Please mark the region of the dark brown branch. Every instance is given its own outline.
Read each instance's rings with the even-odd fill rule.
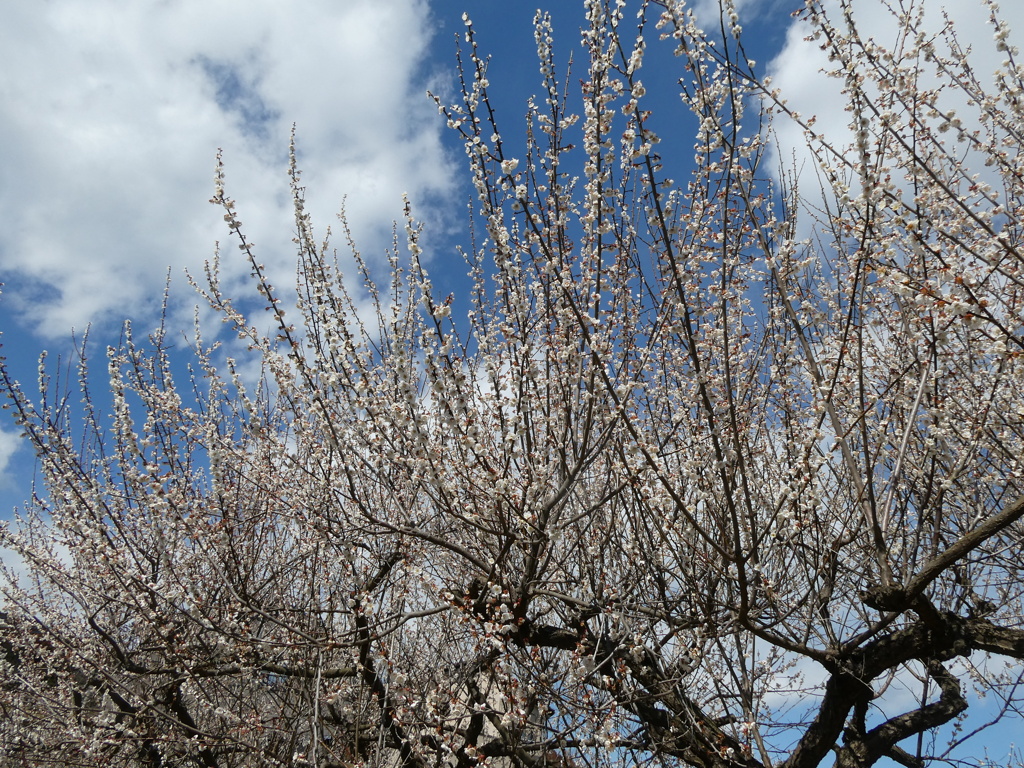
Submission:
[[[934,664],[976,651],[986,651],[1024,659],[1024,630],[999,627],[984,619],[965,619],[954,614],[936,612],[908,627],[878,638],[850,654],[829,681],[818,714],[782,768],[807,768],[817,766],[839,739],[844,727],[847,715],[855,705],[869,700],[872,695],[870,683],[885,672],[915,659]],[[944,669],[937,677],[943,687],[943,697],[937,706],[950,710],[955,707],[960,688],[954,689],[955,680]],[[898,719],[892,727],[907,727],[908,720]],[[940,710],[928,710],[928,717],[937,717]]]
[[[205,736],[186,707],[181,694],[180,683],[176,682],[169,688],[164,703],[189,736],[194,738]],[[197,753],[201,764],[207,768],[217,768],[218,764],[215,752],[209,747],[204,747]]]
[[[865,604],[878,610],[898,612],[912,607],[917,599],[932,582],[952,565],[981,544],[1024,516],[1024,496],[1021,496],[999,513],[987,518],[941,553],[929,560],[913,578],[903,587],[893,585],[871,587],[863,596]]]
[[[797,746],[786,761],[782,764],[782,768],[811,768],[818,765],[835,745],[845,723],[847,715],[855,704],[866,702],[871,697],[871,689],[867,681],[854,674],[846,673],[834,673],[827,682],[824,696],[815,719],[807,728]]]
[[[972,648],[978,650],[1019,659],[1024,659],[1024,629],[1018,629],[1001,627],[984,618],[972,618],[965,621],[970,636]]]
[[[939,700],[893,718],[874,728],[866,734],[854,732],[851,728],[847,732],[847,745],[837,751],[836,768],[866,768],[885,756],[890,756],[896,744],[903,739],[940,726],[948,722],[967,709],[967,701],[963,698],[958,680],[937,661],[928,663],[928,671],[940,686],[940,696]]]

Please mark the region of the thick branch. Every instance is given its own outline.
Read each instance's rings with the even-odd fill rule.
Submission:
[[[983,618],[966,619],[966,624],[972,648],[978,650],[1019,659],[1024,659],[1024,629],[1018,629],[1001,627]]]
[[[872,695],[871,682],[885,672],[915,659],[935,663],[981,650],[1024,659],[1024,630],[1001,628],[984,619],[965,619],[954,614],[938,612],[927,621],[921,620],[909,627],[876,639],[837,662],[839,669],[829,680],[817,715],[782,768],[811,768],[818,765],[838,741],[851,708],[870,699]],[[954,695],[943,687],[944,707],[953,707]],[[943,675],[942,680],[951,679],[947,672]]]
[[[871,695],[871,687],[857,676],[846,673],[833,674],[827,683],[824,696],[815,719],[807,729],[794,750],[780,768],[812,768],[820,763],[836,743],[845,723],[847,715],[855,704],[868,700]]]
[[[1002,511],[986,519],[972,529],[944,551],[929,560],[913,578],[902,588],[893,585],[873,587],[865,593],[864,600],[866,604],[878,610],[891,611],[902,611],[913,606],[917,599],[932,582],[952,565],[981,544],[1024,516],[1024,496],[1021,496]]]
[[[883,757],[889,755],[898,742],[915,734],[935,728],[949,721],[968,708],[967,701],[963,698],[958,680],[937,661],[928,663],[928,671],[938,683],[941,691],[939,700],[893,718],[864,734],[848,731],[848,744],[837,752],[835,768],[864,768],[873,764]]]

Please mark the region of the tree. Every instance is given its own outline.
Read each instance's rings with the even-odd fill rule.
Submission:
[[[200,290],[264,366],[258,383],[196,331],[192,376],[181,384],[164,327],[139,344],[128,327],[108,354],[109,414],[102,414],[82,355],[83,418],[71,424],[64,391],[43,375],[33,401],[3,368],[10,406],[36,452],[46,487],[2,540],[26,565],[5,584],[0,739],[7,765],[609,766],[651,763],[713,767],[954,763],[955,745],[1020,712],[1024,651],[1021,556],[1024,426],[1022,74],[994,8],[991,21],[1008,60],[992,88],[975,77],[952,29],[926,36],[917,4],[894,6],[902,36],[892,51],[859,34],[851,7],[806,2],[802,21],[829,53],[847,99],[853,146],[821,134],[751,70],[729,4],[718,37],[703,33],[679,3],[641,4],[636,25],[620,3],[588,1],[581,117],[557,77],[549,19],[536,18],[543,98],[529,104],[525,150],[517,156],[495,122],[485,65],[468,22],[460,104],[439,109],[465,142],[481,235],[468,254],[472,295],[452,301],[436,297],[422,257],[421,228],[408,214],[404,255],[390,254],[391,279],[379,288],[353,247],[363,280],[346,284],[332,248],[313,235],[293,154],[292,173],[300,277],[296,325],[246,237],[219,170],[215,195],[275,325],[267,334],[221,290],[215,262]],[[684,184],[671,181],[640,72],[649,44],[676,46],[681,99],[695,119],[695,166]],[[811,194],[772,167],[773,120],[801,125],[823,186]],[[969,719],[970,687],[992,698],[983,722]],[[950,92],[967,106],[951,113]]]

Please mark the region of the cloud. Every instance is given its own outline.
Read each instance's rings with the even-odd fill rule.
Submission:
[[[22,443],[17,433],[0,429],[0,485],[6,485],[8,480],[7,473],[12,458],[19,447]]]
[[[229,240],[219,211],[209,205],[216,148],[223,147],[230,195],[238,200],[240,216],[267,266],[294,275],[293,225],[286,175],[289,130],[295,121],[309,207],[320,233],[332,223],[345,195],[355,234],[369,257],[384,248],[406,191],[421,211],[452,189],[455,165],[446,158],[441,142],[442,123],[424,93],[430,73],[423,70],[432,26],[424,0],[309,0],[297,6],[264,0],[144,0],[137,2],[51,0],[12,6],[0,30],[0,173],[0,268],[8,284],[3,301],[30,328],[59,338],[89,322],[154,311],[159,306],[166,270],[197,269],[212,255],[215,239]]]

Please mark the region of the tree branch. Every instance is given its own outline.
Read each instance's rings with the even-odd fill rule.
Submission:
[[[1002,511],[986,519],[959,539],[944,551],[929,560],[921,569],[905,586],[885,585],[871,587],[863,595],[865,604],[877,610],[898,612],[912,607],[917,599],[932,582],[952,565],[978,546],[1024,516],[1024,496],[1021,496]]]
[[[836,768],[864,768],[873,764],[882,757],[890,755],[898,742],[913,735],[939,726],[949,721],[967,709],[967,701],[963,698],[958,680],[937,661],[930,661],[927,666],[929,672],[940,686],[939,700],[893,718],[874,728],[866,734],[858,734],[852,729],[847,730],[847,745],[837,751]]]

